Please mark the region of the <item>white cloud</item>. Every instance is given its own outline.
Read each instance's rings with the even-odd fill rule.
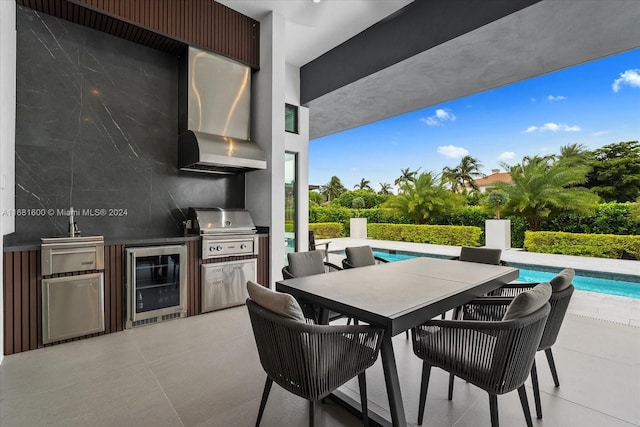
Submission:
[[[557,96],[552,95],[548,95],[547,99],[551,102],[564,100],[568,99],[566,97],[561,95]]]
[[[436,118],[432,117],[428,117],[426,118],[420,118],[420,121],[430,126],[438,126],[439,124],[438,120]]]
[[[509,151],[501,153],[498,157],[498,161],[499,160],[503,162],[514,159],[516,154],[515,152],[514,152]]]
[[[594,136],[602,136],[610,133],[610,131],[609,130],[605,130],[603,131],[599,131],[592,134]]]
[[[434,116],[430,116],[425,118],[421,118],[420,121],[430,126],[437,126],[447,121],[455,121],[456,117],[451,110],[441,109],[437,109]]]
[[[437,152],[442,155],[448,158],[461,158],[469,154],[469,152],[466,148],[458,147],[451,145],[447,146],[441,146],[437,148]]]
[[[580,127],[576,125],[570,126],[566,124],[559,124],[552,122],[548,122],[541,126],[536,126],[534,125],[530,126],[525,130],[520,133],[532,133],[537,131],[542,132],[548,131],[555,132],[561,131],[566,132],[577,132],[582,131]]]
[[[640,88],[640,69],[631,69],[627,70],[620,74],[620,78],[616,79],[612,84],[612,88],[614,92],[618,92],[621,88],[622,85],[628,85],[634,87]]]
[[[530,97],[530,101],[533,103],[537,102],[536,101],[536,98],[532,97],[531,99]]]
[[[441,109],[437,109],[436,112],[436,117],[442,121],[454,121],[456,120],[456,116],[449,110]]]

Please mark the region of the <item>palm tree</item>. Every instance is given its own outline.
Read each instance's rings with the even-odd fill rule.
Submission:
[[[417,174],[421,168],[416,169],[415,171],[411,171],[410,168],[404,168],[406,169],[401,169],[401,176],[397,178],[394,182],[395,185],[401,188],[402,187],[407,184],[413,182],[415,182]]]
[[[475,178],[484,176],[480,170],[483,166],[479,160],[469,155],[465,155],[461,160],[458,166],[452,169],[448,167],[443,168],[442,177],[443,181],[450,183],[452,192],[457,193],[460,189],[462,193],[466,194],[467,190],[467,185],[471,187],[474,191],[480,190],[475,182]]]
[[[388,194],[392,194],[392,188],[391,184],[385,183],[379,183],[381,190],[377,193],[380,194],[386,195]]]
[[[475,178],[481,177],[485,175],[479,170],[483,167],[479,160],[469,155],[465,155],[461,160],[460,163],[457,167],[458,173],[458,179],[462,186],[462,188],[466,190],[466,184],[468,183],[473,189],[477,191],[479,190],[477,185],[475,182]]]
[[[582,144],[575,143],[560,147],[560,154],[558,160],[568,165],[584,165],[590,162],[592,157],[592,153]]]
[[[372,188],[370,186],[370,181],[365,179],[366,178],[362,178],[359,184],[355,184],[354,189],[368,190],[372,190]]]
[[[404,191],[398,195],[391,198],[383,206],[392,209],[398,214],[411,219],[420,224],[425,224],[432,216],[447,212],[453,212],[463,205],[463,200],[461,196],[453,194],[446,189],[443,183],[433,176],[430,172],[420,174],[414,182],[410,182],[404,185]]]
[[[442,171],[441,178],[444,183],[450,186],[451,192],[456,193],[458,188],[458,175],[457,168],[444,167]]]
[[[321,192],[326,198],[329,202],[333,199],[339,197],[342,193],[346,191],[346,189],[342,184],[340,180],[337,176],[332,176],[329,182],[320,188]]]
[[[509,170],[512,180],[510,184],[500,183],[495,187],[504,190],[510,198],[505,211],[523,218],[527,222],[529,230],[535,231],[539,230],[543,219],[557,215],[563,212],[590,212],[598,201],[598,196],[580,185],[584,183],[589,166],[585,165],[569,164],[555,159],[555,156],[526,156],[521,163],[510,167]]]

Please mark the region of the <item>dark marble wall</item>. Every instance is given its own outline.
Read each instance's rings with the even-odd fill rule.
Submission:
[[[177,170],[178,98],[178,58],[167,54],[25,8],[17,7],[17,18],[16,205],[16,232],[5,238],[5,246],[37,241],[42,237],[65,235],[68,231],[69,219],[66,212],[71,205],[78,214],[76,220],[83,235],[103,234],[106,239],[173,236],[182,234],[183,210],[190,206],[244,207],[244,175],[218,176],[181,172]]]

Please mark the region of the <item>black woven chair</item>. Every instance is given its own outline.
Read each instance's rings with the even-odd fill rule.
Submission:
[[[329,247],[331,241],[327,241],[319,243],[316,243],[315,238],[315,232],[310,230],[308,233],[309,249],[309,251],[319,250],[317,246],[324,246],[324,256],[326,261],[328,261]]]
[[[473,247],[461,247],[461,251],[459,256],[453,257],[450,259],[469,262],[473,262],[486,264],[508,266],[507,262],[501,260],[501,249]]]
[[[289,265],[282,268],[282,274],[284,279],[289,279],[317,274],[333,272],[343,270],[339,266],[322,260],[322,251],[297,252],[287,254]],[[315,309],[309,304],[302,302],[303,310],[306,316],[313,319],[318,323],[321,323],[319,317],[319,310]],[[327,320],[330,322],[347,316],[329,310]],[[350,324],[352,319],[348,318],[347,324]]]
[[[374,255],[371,246],[362,246],[360,247],[347,247],[345,250],[346,258],[342,260],[342,265],[344,269],[356,268],[389,262],[387,260]]]
[[[498,417],[497,396],[517,389],[528,427],[533,426],[524,384],[532,367],[536,353],[551,306],[542,300],[543,305],[531,313],[514,319],[497,321],[437,320],[431,320],[412,330],[413,352],[423,360],[423,366],[419,407],[418,424],[422,424],[430,374],[432,366],[438,367],[479,387],[488,392],[492,427],[499,427]],[[510,303],[504,299],[493,303],[506,306]],[[478,304],[489,305],[487,297]],[[452,399],[452,388],[450,383],[448,399]],[[476,304],[475,300],[466,305],[470,308]]]
[[[468,262],[472,262],[493,265],[509,266],[507,262],[501,260],[501,249],[473,247],[463,247],[461,249],[460,255],[449,259],[454,260],[458,260]],[[451,317],[455,319],[459,318],[461,313],[461,307],[456,307]],[[445,319],[445,313],[442,313],[441,318]]]
[[[323,398],[354,377],[358,376],[363,418],[363,425],[368,426],[368,419],[365,370],[374,364],[378,356],[383,330],[365,325],[356,326],[314,325],[286,318],[270,311],[247,299],[247,305],[261,364],[267,375],[256,423],[256,427],[260,424],[273,381],[290,392],[309,401],[310,414],[309,425],[313,427],[315,402]]]
[[[554,380],[555,387],[559,387],[559,381],[551,347],[555,344],[558,334],[563,322],[572,295],[574,291],[574,287],[571,283],[575,275],[575,270],[568,268],[563,270],[550,281],[552,288],[552,293],[549,300],[550,306],[550,313],[537,351],[544,351]],[[463,318],[467,320],[493,320],[502,318],[506,310],[506,303],[496,303],[488,302],[486,306],[479,305],[471,306],[465,306],[463,310]],[[511,283],[491,292],[487,300],[510,302],[513,297],[538,285],[540,283]],[[535,402],[537,419],[542,419],[542,413],[536,364],[534,359],[531,371],[531,376]],[[450,378],[450,390],[453,382]]]

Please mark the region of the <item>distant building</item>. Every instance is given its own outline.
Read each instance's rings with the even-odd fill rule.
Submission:
[[[480,192],[483,193],[490,191],[496,184],[500,182],[507,183],[511,183],[512,180],[509,172],[501,172],[500,169],[492,169],[492,174],[482,178],[476,179],[475,178],[475,182],[478,187]],[[468,187],[470,185],[466,184]]]

